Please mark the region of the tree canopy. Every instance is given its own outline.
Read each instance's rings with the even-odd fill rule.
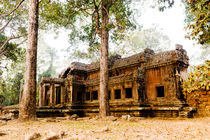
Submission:
[[[189,0],[185,2],[186,6],[186,13],[187,19],[186,17],[187,28],[189,29],[187,37],[190,39],[196,40],[199,44],[210,44],[210,34],[209,30],[210,22],[209,8],[210,2],[209,0]]]
[[[100,44],[100,37],[97,33],[97,28],[101,27],[100,4],[101,0],[96,0],[96,5],[98,5],[98,15],[93,1],[83,0],[79,1],[67,1],[63,3],[61,2],[54,1],[49,4],[43,1],[41,4],[43,8],[40,14],[42,20],[46,21],[50,28],[53,26],[55,29],[59,27],[63,27],[67,29],[70,29],[69,34],[69,39],[72,44],[78,43],[78,39],[79,40],[86,42],[90,47],[88,51],[93,52],[94,50],[99,48]],[[116,41],[121,39],[125,36],[129,29],[135,29],[136,25],[133,23],[136,22],[132,18],[132,12],[129,6],[131,0],[126,1],[122,0],[112,1],[112,6],[110,7],[109,18],[109,23],[108,27],[110,31],[110,41]]]

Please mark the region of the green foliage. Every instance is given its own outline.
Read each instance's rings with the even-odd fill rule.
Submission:
[[[210,34],[209,30],[210,22],[209,8],[210,2],[209,0],[187,0],[189,1],[185,2],[186,6],[186,10],[187,20],[186,18],[187,27],[189,30],[188,34],[186,37],[190,39],[196,40],[199,44],[210,44]]]
[[[18,47],[17,48],[17,44],[11,43],[7,43],[3,51],[6,52],[7,52],[4,56],[8,59],[13,61],[17,61],[18,57],[21,53],[22,49]],[[0,35],[0,47],[7,39],[7,37],[5,35],[1,34]]]
[[[25,69],[25,50],[24,52],[23,50],[22,55],[18,56],[16,62],[11,62],[7,61],[7,63],[9,63],[6,70],[5,69],[3,75],[1,75],[0,82],[0,96],[6,97],[5,98],[3,104],[4,106],[8,105],[12,105],[20,103],[19,102],[19,94],[21,91],[24,81],[23,76]]]
[[[199,90],[203,90],[207,91],[210,90],[210,61],[208,60],[207,60],[204,65],[195,67],[193,71],[190,73],[189,73],[188,77],[183,83],[183,91],[186,93],[191,93],[193,91]]]
[[[81,0],[79,1],[65,1],[64,3],[55,1],[51,2],[50,4],[45,2],[41,2],[41,7],[43,7],[40,13],[41,20],[46,22],[46,24],[51,25],[47,27],[54,27],[54,29],[59,27],[63,27],[70,30],[69,38],[71,44],[75,46],[76,43],[81,43],[80,41],[84,42],[90,46],[90,49],[88,49],[89,56],[94,56],[93,53],[97,52],[100,45],[100,38],[96,32],[96,21],[95,6],[93,1],[85,0]],[[110,6],[109,13],[109,23],[108,27],[110,32],[109,31],[111,41],[115,42],[123,39],[128,31],[136,28],[135,24],[132,24],[136,21],[132,18],[132,14],[131,10],[129,6],[132,0],[123,1],[125,0],[112,1],[114,2],[109,1]],[[101,29],[101,10],[99,10],[99,26]],[[96,5],[101,9],[99,0],[96,0]]]
[[[21,0],[1,0],[0,3],[0,30],[11,18],[11,20],[5,29],[6,30],[11,32],[13,36],[14,35],[17,36],[21,35],[26,34],[27,25],[28,15],[28,7],[26,2],[21,3],[21,4],[16,10],[17,5],[19,4]],[[11,13],[11,11],[15,11],[13,12]],[[10,12],[11,14],[9,14]]]

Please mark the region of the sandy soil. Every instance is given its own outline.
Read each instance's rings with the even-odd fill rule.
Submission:
[[[125,139],[129,140],[133,139],[146,140],[144,139],[153,140],[162,140],[166,139],[175,140],[184,140],[182,139],[191,140],[193,139],[198,140],[210,140],[210,118],[183,119],[144,118],[139,118],[134,121],[130,121],[119,119],[116,121],[96,119],[84,118],[80,118],[77,120],[62,120],[55,122],[47,122],[46,119],[32,122],[28,122],[20,123],[16,120],[10,121],[6,123],[0,123],[0,133],[5,133],[5,135],[0,136],[0,140],[24,140],[27,136],[37,132],[41,134],[41,137],[37,140],[41,140],[52,133],[58,133],[65,132],[66,135],[62,138],[63,140],[76,139],[80,140],[93,139]]]

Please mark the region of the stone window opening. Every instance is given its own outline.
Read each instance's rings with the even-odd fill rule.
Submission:
[[[115,99],[121,99],[121,91],[122,90],[119,89],[115,90]]]
[[[132,88],[126,88],[125,90],[126,92],[126,96],[124,97],[128,98],[132,98]]]
[[[164,86],[157,86],[156,89],[157,93],[157,97],[164,97],[165,95],[164,90]]]
[[[56,104],[60,104],[61,102],[61,88],[62,87],[58,86],[56,88]]]
[[[92,99],[94,100],[98,100],[98,91],[93,91],[92,94]]]
[[[89,101],[90,99],[90,92],[86,92],[86,100]]]
[[[77,101],[82,101],[82,92],[77,92]]]

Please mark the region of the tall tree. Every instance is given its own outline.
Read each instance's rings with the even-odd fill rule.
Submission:
[[[26,53],[26,61],[25,78],[23,95],[21,101],[19,111],[19,120],[21,121],[32,120],[36,118],[36,80],[37,52],[38,32],[38,20],[39,14],[38,16],[39,6],[39,0],[29,0],[29,20],[28,39],[28,43]]]
[[[100,50],[100,116],[104,117],[109,115],[108,89],[108,53],[109,39],[118,40],[122,39],[125,35],[125,30],[131,27],[135,27],[132,23],[129,17],[130,17],[132,13],[128,5],[132,2],[129,0],[128,1],[120,0],[115,1],[109,0],[82,0],[78,1],[67,1],[63,3],[53,1],[51,4],[46,7],[42,6],[47,10],[42,10],[51,12],[44,12],[40,14],[46,21],[52,25],[52,23],[57,27],[64,27],[72,30],[70,36],[72,40],[79,39],[85,41],[89,41],[90,51],[96,49]],[[77,28],[81,27],[82,31]]]
[[[101,117],[105,117],[109,115],[109,109],[108,92],[108,47],[109,49],[108,44],[109,34],[108,23],[109,17],[108,19],[109,13],[109,9],[112,3],[110,1],[106,0],[102,0],[101,4],[102,16],[101,29],[100,29],[97,24],[96,30],[98,30],[97,32],[101,37],[100,55],[100,110],[99,108]],[[96,3],[95,5],[94,3],[97,14],[96,12],[96,17],[98,17],[98,11]],[[98,19],[96,18],[96,20],[100,20]]]

